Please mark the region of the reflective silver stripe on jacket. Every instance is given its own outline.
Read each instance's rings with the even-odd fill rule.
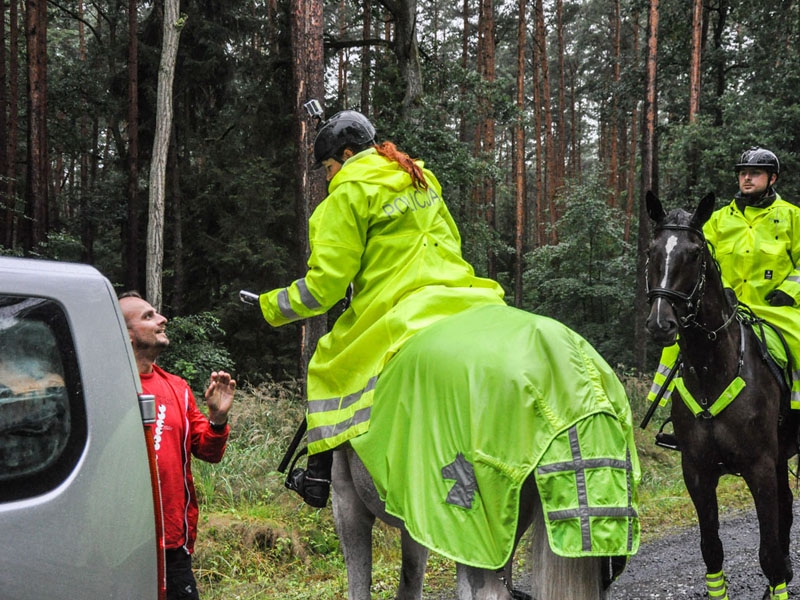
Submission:
[[[301,301],[305,307],[311,310],[316,310],[322,306],[310,292],[306,283],[305,278],[300,278],[293,283],[297,285]],[[278,294],[277,298],[279,310],[284,317],[291,321],[297,320],[301,318],[293,309],[289,300],[288,291],[288,287],[281,290]]]
[[[362,390],[347,395],[343,397],[317,400],[309,400],[308,405],[308,414],[317,414],[345,409],[359,401],[367,393],[374,390],[378,376],[373,376]],[[308,431],[308,443],[314,442],[333,437],[354,426],[368,421],[370,417],[370,406],[357,411],[351,418],[334,425],[316,427]]]
[[[638,515],[633,507],[632,489],[632,468],[630,450],[626,450],[626,461],[608,458],[582,459],[577,429],[574,425],[568,432],[573,460],[537,467],[538,473],[543,474],[568,471],[575,473],[579,508],[548,512],[548,520],[555,521],[579,517],[581,525],[583,551],[588,552],[592,551],[590,517],[619,517],[631,519]],[[590,507],[588,501],[588,494],[586,486],[586,470],[593,468],[610,468],[625,469],[627,474],[628,504],[627,508],[607,507]],[[627,546],[628,550],[632,550],[633,544],[633,530],[629,520]]]
[[[310,292],[307,286],[305,278],[301,278],[295,282],[298,288],[303,305],[310,310],[316,310],[322,306]]]
[[[378,376],[373,376],[362,390],[352,393],[340,398],[339,397],[327,399],[311,400],[308,403],[308,412],[314,414],[344,409],[355,403],[365,394],[373,390],[377,382]]]
[[[794,275],[786,277],[786,281],[792,281],[790,282],[800,283],[800,276],[797,276]]]
[[[346,431],[350,428],[369,420],[371,413],[371,405],[355,412],[351,418],[345,421],[332,425],[317,427],[309,430],[307,436],[308,443],[312,443],[327,439],[332,438]]]

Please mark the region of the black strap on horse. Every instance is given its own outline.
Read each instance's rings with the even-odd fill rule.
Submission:
[[[756,334],[760,355],[762,359],[779,382],[786,395],[790,394],[793,384],[793,377],[792,370],[793,358],[789,347],[783,334],[776,326],[762,318],[755,315],[749,307],[744,306],[747,317],[742,321],[747,325],[751,326]],[[786,368],[782,371],[770,353],[767,344],[766,337],[765,326],[770,328],[777,336],[780,341],[785,352],[787,361]]]
[[[640,425],[640,429],[645,429],[659,405],[670,384],[681,367],[682,359],[680,353],[679,353],[671,369],[667,375],[664,382],[661,386],[642,421]]]
[[[307,429],[307,421],[304,416],[303,419],[299,425],[297,430],[284,455],[278,467],[278,471],[281,473],[285,473],[288,466],[299,445],[301,440]],[[294,463],[303,453],[302,451],[292,463],[294,466]]]

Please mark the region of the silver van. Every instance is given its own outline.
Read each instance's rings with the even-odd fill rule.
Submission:
[[[0,597],[4,600],[39,600],[47,598],[160,600],[164,595],[160,500],[149,424],[153,405],[142,394],[127,332],[112,285],[94,267],[40,260],[0,257],[0,533]]]

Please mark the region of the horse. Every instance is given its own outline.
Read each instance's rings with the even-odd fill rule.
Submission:
[[[601,600],[638,546],[637,484],[640,474],[630,426],[629,404],[623,388],[611,370],[582,338],[556,321],[502,305],[476,309],[473,317],[452,315],[414,335],[389,362],[377,381],[370,430],[335,450],[332,475],[334,520],[346,563],[349,600],[371,599],[372,529],[376,519],[400,530],[402,563],[396,600],[421,600],[429,548],[456,561],[456,589],[458,600],[562,599]],[[532,526],[530,596],[513,587],[512,559],[522,536]],[[593,506],[591,482],[605,468],[613,472],[625,507]],[[553,506],[555,478],[568,472],[570,484],[583,484],[582,507],[560,512]],[[557,531],[559,517],[571,522],[583,551],[564,553],[562,532]],[[456,430],[470,431],[453,464],[446,449],[441,459],[425,459],[448,445]],[[498,554],[482,548],[462,551],[476,522],[491,522],[474,545],[497,546]],[[596,533],[595,527],[623,535],[609,547],[588,538]],[[523,364],[534,360],[536,369],[528,369],[521,386],[512,381]],[[429,514],[428,506],[413,506],[429,492],[434,512],[441,505],[446,514]],[[425,479],[448,479],[435,494],[422,486]],[[493,496],[485,477],[501,480],[500,496]],[[575,453],[576,464],[557,456],[556,447]],[[519,511],[504,512],[498,497],[506,498]],[[434,531],[429,536],[420,522],[431,518]],[[606,478],[600,484],[606,494],[615,484]],[[531,440],[530,430],[542,431],[544,440]],[[435,433],[431,421],[440,421],[445,433]],[[476,478],[457,493],[457,487],[474,473]],[[389,449],[375,448],[376,440],[386,439]],[[621,401],[611,410],[606,395]],[[566,406],[562,424],[558,416],[559,406]],[[393,471],[399,472],[400,484],[391,480]],[[509,342],[505,347],[495,345],[500,338]],[[497,348],[495,353],[484,353],[483,347]],[[464,380],[470,380],[470,390],[464,391]],[[492,432],[508,430],[507,438]],[[471,362],[480,355],[480,366]],[[506,451],[509,445],[524,447]]]
[[[760,528],[759,562],[768,584],[764,600],[788,599],[786,584],[791,580],[790,533],[793,517],[788,461],[796,452],[797,416],[789,409],[788,390],[780,372],[770,362],[754,324],[760,322],[737,303],[733,290],[725,289],[719,268],[702,230],[714,210],[714,194],[703,196],[693,213],[677,208],[667,214],[656,196],[649,191],[646,196],[647,213],[654,224],[654,234],[648,249],[646,273],[647,292],[650,309],[645,326],[654,341],[664,348],[678,343],[681,363],[671,401],[671,421],[681,458],[682,476],[696,511],[700,532],[700,543],[709,597],[727,600],[727,587],[723,569],[724,553],[719,534],[719,512],[716,490],[722,474],[739,474],[745,481],[753,498]]]

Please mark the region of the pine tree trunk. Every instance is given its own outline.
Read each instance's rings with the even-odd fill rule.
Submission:
[[[481,0],[479,4],[477,57],[478,73],[490,88],[495,80],[495,48],[493,0]],[[494,164],[495,156],[495,121],[492,113],[493,109],[489,97],[484,95],[478,99],[478,124],[474,143],[476,157]],[[493,180],[486,176],[476,187],[475,202],[478,215],[482,216],[490,231],[495,229],[495,188]],[[487,251],[487,275],[491,278],[497,277],[494,251],[489,247]]]
[[[7,97],[6,90],[8,86],[6,64],[6,13],[5,2],[0,7],[0,214],[3,226],[0,230],[0,244],[10,249],[8,241],[9,224],[13,218],[12,204],[13,196],[9,195],[6,187],[3,182],[8,170],[9,159],[8,154],[8,131],[9,125],[7,111]]]
[[[614,208],[617,204],[619,193],[619,152],[618,147],[619,105],[618,94],[613,94],[611,104],[611,116],[609,130],[609,150],[608,187],[611,192],[609,198],[608,205]],[[613,47],[613,89],[619,89],[621,57],[621,29],[620,6],[619,0],[614,1],[614,12],[611,18],[612,23]]]
[[[514,127],[513,162],[513,174],[515,201],[515,243],[514,302],[516,307],[521,307],[523,287],[522,282],[524,270],[524,258],[526,234],[527,197],[526,190],[525,150],[525,132],[524,123],[525,101],[525,54],[527,43],[526,15],[527,7],[527,0],[519,0],[518,17],[516,93],[516,103],[518,114]]]
[[[555,186],[557,190],[563,186],[565,178],[566,151],[565,98],[565,47],[563,31],[563,0],[556,0],[556,24],[558,63],[559,72],[558,77],[558,108],[555,113],[556,119],[556,128],[558,135],[556,142],[554,171]]]
[[[48,177],[47,124],[47,48],[46,41],[47,9],[46,0],[26,0],[26,36],[28,63],[28,129],[25,225],[22,229],[22,247],[28,253],[46,238],[48,224],[47,199]]]
[[[649,244],[650,227],[644,199],[647,191],[651,190],[658,196],[656,121],[657,115],[657,60],[659,9],[659,0],[649,0],[647,61],[645,73],[645,100],[643,110],[644,125],[642,135],[641,187],[640,192],[638,237],[637,242],[638,257],[637,262],[637,273],[645,273],[646,250]],[[643,372],[647,364],[647,335],[645,329],[648,305],[643,278],[639,277],[637,282],[634,317],[634,356],[635,366]]]
[[[8,248],[14,247],[16,235],[15,227],[17,222],[16,216],[17,202],[16,179],[17,175],[15,158],[18,150],[19,123],[18,119],[19,77],[19,48],[18,5],[16,1],[9,2],[8,45],[8,97],[7,144],[0,138],[0,143],[4,143],[6,148],[7,163],[5,169],[0,174],[5,176],[5,181],[0,181],[0,190],[4,190],[7,204],[3,226],[2,237],[3,245]]]
[[[416,33],[417,13],[417,0],[380,0],[382,5],[391,13],[395,22],[395,37],[394,50],[401,79],[405,87],[400,109],[403,120],[411,117],[411,109],[418,105],[423,91],[419,52]]]
[[[295,157],[296,180],[295,199],[298,239],[298,245],[301,250],[303,259],[303,269],[310,252],[308,237],[308,220],[314,209],[325,197],[326,189],[322,170],[310,170],[312,157],[310,153],[316,133],[316,123],[306,115],[303,105],[311,99],[323,100],[324,96],[323,77],[323,9],[321,0],[290,0],[290,25],[292,44],[292,58],[295,100],[294,105],[296,126],[295,131],[297,153]],[[305,384],[308,364],[320,338],[327,332],[327,316],[321,315],[304,321],[301,332],[300,365],[299,379]]]
[[[127,64],[128,84],[128,109],[127,198],[127,219],[123,226],[124,230],[124,245],[125,285],[127,289],[137,289],[139,285],[139,253],[138,249],[139,227],[139,195],[138,184],[139,176],[138,167],[139,157],[138,124],[139,119],[138,98],[138,39],[137,0],[128,0],[128,60]]]
[[[695,121],[700,108],[701,72],[702,33],[703,23],[703,0],[693,0],[692,39],[690,72],[689,122],[692,123]]]
[[[546,237],[547,225],[544,208],[546,203],[544,182],[543,177],[544,163],[542,135],[542,113],[541,82],[540,77],[542,57],[541,51],[538,41],[538,21],[541,16],[534,6],[533,17],[534,21],[533,25],[534,37],[532,48],[532,80],[534,120],[535,164],[535,195],[534,226],[535,236],[534,243],[537,248],[546,244]]]
[[[368,116],[370,112],[370,83],[372,78],[371,71],[371,49],[369,45],[365,44],[362,50],[361,65],[361,77],[360,104],[361,112]],[[371,38],[371,0],[363,0],[364,4],[364,11],[362,25],[362,39],[366,41]]]
[[[146,295],[150,304],[160,312],[162,305],[162,283],[164,248],[165,180],[167,157],[169,149],[173,115],[173,100],[172,95],[174,75],[180,33],[186,17],[179,17],[179,0],[164,0],[162,51],[158,77],[156,120],[156,128],[150,169],[149,188],[146,271]]]

